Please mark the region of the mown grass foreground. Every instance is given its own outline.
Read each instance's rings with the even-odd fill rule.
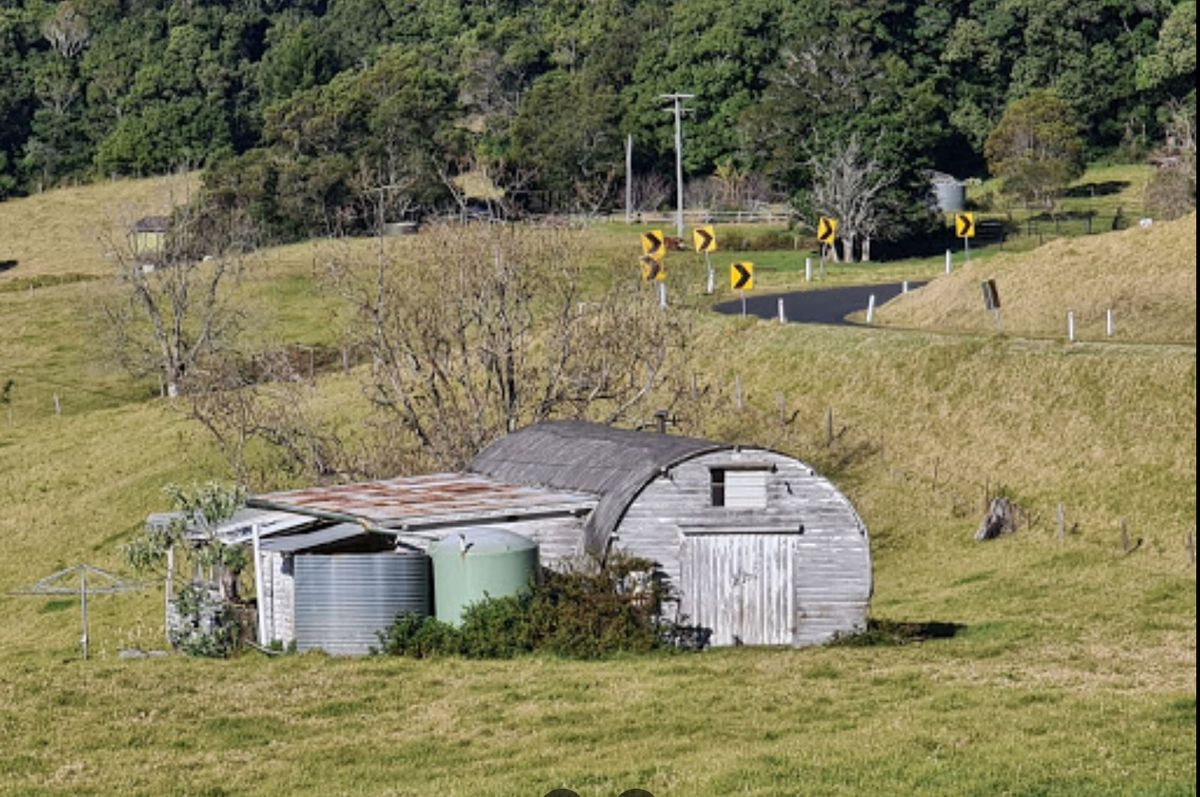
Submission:
[[[201,432],[149,391],[104,367],[76,310],[92,295],[76,284],[0,295],[0,317],[26,331],[0,349],[0,380],[14,361],[22,366],[13,423],[0,416],[0,743],[0,795],[541,795],[560,785],[596,797],[638,787],[663,795],[904,794],[965,795],[1195,794],[1195,571],[1184,546],[1195,529],[1195,352],[1191,347],[1081,345],[876,329],[809,328],[696,313],[699,396],[678,406],[708,435],[780,447],[815,465],[852,497],[871,531],[875,570],[874,619],[939,631],[924,642],[799,650],[745,649],[580,662],[537,657],[498,662],[245,656],[233,661],[116,658],[118,649],[161,647],[161,590],[91,601],[92,660],[78,661],[78,603],[9,595],[52,571],[81,561],[121,570],[120,548],[149,512],[164,509],[161,484],[222,475],[222,467]],[[261,314],[290,338],[319,343],[333,333],[309,255],[291,247],[247,281]],[[985,544],[973,542],[985,495],[1007,494],[1029,511],[1018,534]],[[43,362],[56,380],[102,393],[71,392],[60,416],[35,385]],[[318,384],[330,397],[354,398],[351,377],[325,377]],[[1136,548],[1122,551],[1121,520]],[[1055,522],[1060,503],[1067,519],[1060,539]],[[733,391],[738,376],[744,388],[740,410]],[[835,440],[825,438],[830,410]]]

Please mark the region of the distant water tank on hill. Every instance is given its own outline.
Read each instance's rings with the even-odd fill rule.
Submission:
[[[966,188],[964,183],[947,174],[938,173],[933,175],[932,179],[936,200],[937,207],[940,212],[947,213],[959,212],[965,210],[966,204]]]

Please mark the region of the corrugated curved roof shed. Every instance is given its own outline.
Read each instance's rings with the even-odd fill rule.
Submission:
[[[619,524],[628,506],[647,483],[671,466],[700,454],[733,447],[702,439],[618,429],[602,425],[578,421],[552,421],[526,427],[497,440],[478,454],[468,467],[468,471],[516,484],[593,493],[600,499],[585,525],[585,544],[589,551],[600,554],[604,552],[609,537]]]

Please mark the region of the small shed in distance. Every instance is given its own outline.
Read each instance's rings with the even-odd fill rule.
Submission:
[[[153,259],[159,257],[165,249],[167,235],[170,229],[171,221],[170,217],[155,215],[142,217],[136,221],[130,231],[131,242],[134,254],[143,259]]]

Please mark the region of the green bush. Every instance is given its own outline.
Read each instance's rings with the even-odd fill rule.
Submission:
[[[530,652],[546,652],[570,658],[594,659],[620,652],[646,652],[663,647],[703,647],[695,645],[679,645],[678,640],[695,636],[681,633],[678,627],[661,619],[662,604],[668,596],[650,561],[615,556],[602,568],[594,572],[545,572],[542,580],[519,595],[487,598],[465,608],[459,629],[432,618],[402,613],[381,636],[381,653],[419,658],[442,655],[461,655],[471,658],[509,658]]]
[[[398,615],[393,623],[386,631],[381,633],[381,653],[416,658],[427,658],[449,655],[459,655],[462,651],[462,640],[458,629],[433,617],[404,612]]]

